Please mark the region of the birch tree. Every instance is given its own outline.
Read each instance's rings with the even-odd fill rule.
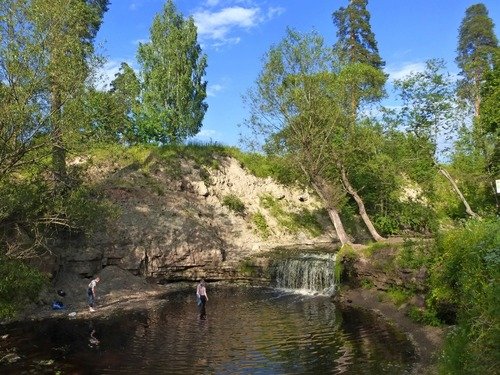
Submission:
[[[142,76],[143,84],[141,109],[138,119],[139,123],[138,134],[144,142],[154,142],[163,144],[182,141],[189,137],[197,134],[201,127],[204,116],[208,106],[205,101],[206,97],[206,82],[204,78],[207,62],[207,58],[197,41],[197,31],[193,18],[184,19],[182,15],[178,12],[172,0],[168,0],[162,12],[155,17],[150,32],[150,42],[139,45],[138,59],[142,69]]]

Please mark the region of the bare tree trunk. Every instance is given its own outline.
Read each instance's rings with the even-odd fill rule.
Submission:
[[[318,184],[313,182],[312,185],[318,195],[323,201],[327,209],[328,214],[335,228],[338,237],[342,245],[348,244],[352,244],[345,230],[339,214],[336,208],[332,207],[329,201],[325,196],[322,190]]]
[[[377,231],[370,219],[366,211],[364,203],[362,199],[357,192],[350,183],[348,179],[347,174],[343,165],[339,165],[341,172],[342,183],[349,194],[353,197],[356,202],[358,206],[359,213],[370,233],[373,239],[378,242],[386,239],[380,235]]]
[[[337,234],[342,245],[348,244],[352,244],[346,232],[345,231],[344,227],[339,215],[338,211],[334,208],[331,207],[327,209],[328,213],[329,216],[334,225]]]
[[[452,177],[444,168],[440,167],[439,166],[439,171],[451,184],[454,190],[457,194],[461,200],[465,207],[467,214],[473,218],[479,218],[479,216],[473,211],[465,198],[458,187],[456,183]]]

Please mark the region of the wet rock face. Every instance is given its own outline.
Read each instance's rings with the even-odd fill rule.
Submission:
[[[209,276],[214,279],[235,279],[239,261],[248,256],[281,245],[297,243],[331,242],[335,238],[333,228],[327,221],[323,222],[325,233],[317,238],[303,231],[296,233],[288,233],[261,204],[261,196],[270,196],[279,201],[283,208],[290,212],[298,212],[302,210],[319,211],[322,205],[310,192],[279,185],[269,178],[260,179],[246,172],[236,160],[229,158],[220,158],[218,170],[203,170],[187,161],[183,161],[181,178],[167,173],[165,168],[156,168],[153,174],[146,176],[134,168],[114,169],[109,176],[102,176],[106,198],[119,210],[117,216],[110,221],[107,227],[79,242],[62,244],[57,250],[60,270],[76,274],[84,278],[92,277],[105,267],[116,266],[133,274],[163,280],[193,280]],[[263,239],[251,219],[256,212],[265,216],[269,229],[269,236]],[[223,204],[228,195],[238,197],[246,208],[243,214],[234,212]]]

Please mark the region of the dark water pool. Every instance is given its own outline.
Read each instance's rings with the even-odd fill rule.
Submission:
[[[273,289],[230,287],[214,287],[209,285],[206,319],[199,318],[193,290],[174,291],[152,310],[118,314],[109,319],[88,321],[59,319],[5,326],[0,326],[0,336],[10,335],[0,341],[0,358],[21,358],[10,364],[5,360],[0,365],[0,374],[40,373],[81,374],[342,374],[409,374],[415,359],[414,349],[404,335],[369,312],[335,304],[329,298],[287,294]]]

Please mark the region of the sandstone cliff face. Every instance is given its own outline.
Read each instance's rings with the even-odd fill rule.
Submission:
[[[58,250],[61,271],[83,277],[89,277],[112,265],[139,275],[165,281],[192,280],[202,277],[213,280],[237,278],[239,263],[247,257],[270,250],[276,246],[298,244],[330,243],[336,241],[334,231],[320,203],[310,191],[283,186],[270,179],[260,179],[248,173],[237,160],[229,157],[220,157],[217,168],[201,168],[188,160],[181,160],[175,174],[170,166],[150,157],[141,165],[132,165],[125,168],[95,166],[88,171],[101,185],[105,195],[118,209],[117,217],[110,221],[108,226],[80,243],[66,245]],[[267,197],[280,207],[281,212],[292,214],[307,212],[315,217],[322,228],[322,234],[314,236],[305,228],[294,230],[287,229],[270,209],[263,206],[261,197]],[[237,197],[245,206],[244,213],[237,213],[224,205],[224,198],[230,195]],[[263,217],[267,225],[267,237],[260,232],[252,218],[257,213]]]

